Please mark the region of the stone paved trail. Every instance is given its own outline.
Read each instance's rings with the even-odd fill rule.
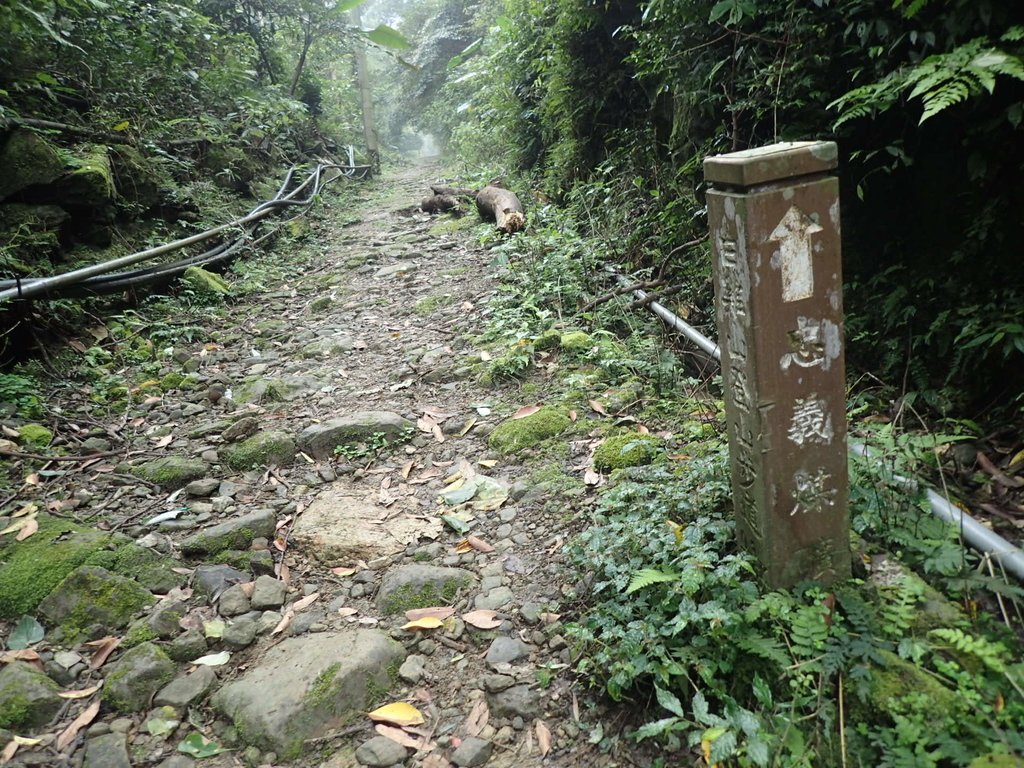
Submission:
[[[65,687],[84,688],[105,677],[104,706],[71,759],[90,768],[134,765],[182,768],[195,763],[174,749],[191,732],[233,749],[198,763],[203,766],[277,765],[320,766],[607,766],[648,763],[601,754],[588,740],[602,716],[568,672],[570,657],[559,614],[565,612],[562,546],[570,535],[571,511],[545,509],[543,494],[524,480],[516,460],[488,448],[488,435],[521,406],[515,388],[484,389],[471,369],[480,354],[467,340],[484,329],[487,297],[494,289],[490,253],[474,245],[466,229],[430,230],[435,223],[411,207],[437,178],[435,169],[420,167],[372,183],[376,199],[363,205],[353,226],[330,212],[312,230],[323,259],[303,275],[231,303],[229,326],[207,329],[212,336],[177,350],[160,375],[194,371],[204,386],[198,390],[170,389],[137,405],[116,422],[93,425],[90,447],[123,452],[48,488],[51,498],[68,482],[67,518],[104,521],[150,551],[169,555],[150,590],[170,596],[141,614],[128,633],[143,642],[91,673],[79,639],[44,651],[47,672]],[[375,733],[365,709],[402,700],[425,715],[425,724],[405,733],[409,748]],[[404,629],[407,607],[451,606],[440,629]],[[56,590],[68,605],[45,605],[46,626],[63,622],[76,609],[73,583]],[[130,618],[103,614],[85,634],[123,634]],[[475,518],[469,544],[439,516],[452,511]],[[53,748],[20,753],[13,764],[62,765]],[[474,610],[492,611],[489,629],[474,628],[461,617]],[[99,584],[116,578],[111,565],[76,576]],[[58,732],[85,704],[73,701],[54,722]],[[228,650],[229,661],[211,667],[189,661]],[[439,495],[447,490],[453,502],[475,489],[467,507],[445,506]],[[609,734],[619,721],[613,718],[599,724]],[[144,525],[165,511],[163,522]]]

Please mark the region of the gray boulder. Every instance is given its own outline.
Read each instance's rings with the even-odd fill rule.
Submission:
[[[147,707],[154,694],[170,681],[175,676],[176,666],[166,653],[153,643],[145,642],[131,649],[112,665],[105,681],[102,697],[103,701],[118,711],[128,713],[141,711]]]
[[[63,704],[63,700],[59,697],[60,687],[44,674],[28,664],[17,660],[0,669],[0,728],[16,731],[41,727],[47,724],[56,714]]]
[[[337,447],[357,443],[365,442],[379,436],[386,440],[393,441],[400,439],[405,431],[415,429],[414,424],[396,413],[385,411],[365,411],[311,425],[302,431],[297,442],[301,449],[316,458],[321,459],[331,457]]]

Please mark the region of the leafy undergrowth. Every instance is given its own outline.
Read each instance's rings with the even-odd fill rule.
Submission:
[[[855,554],[855,578],[830,587],[808,582],[789,590],[768,591],[758,582],[759,564],[736,546],[721,408],[711,391],[690,378],[651,319],[629,313],[622,298],[579,310],[607,289],[597,279],[598,248],[552,208],[535,213],[530,231],[494,249],[505,282],[491,305],[490,325],[481,340],[492,351],[479,372],[488,381],[518,380],[523,393],[546,403],[581,408],[589,418],[574,429],[594,444],[625,429],[662,437],[665,450],[642,452],[650,466],[626,467],[605,478],[588,471],[586,482],[600,494],[568,551],[581,584],[580,611],[569,632],[578,654],[577,673],[643,715],[626,734],[592,734],[610,748],[617,739],[655,740],[662,754],[656,765],[696,764],[747,766],[1017,766],[1024,751],[1024,668],[1018,636],[1024,592],[960,545],[956,531],[929,514],[922,487],[907,479],[947,439],[898,436],[890,426],[855,425],[886,460],[851,458],[851,539]],[[588,462],[571,448],[568,456],[549,452],[531,458],[537,479],[552,472],[552,462]],[[563,492],[559,503],[580,508],[579,493]],[[623,452],[635,449],[637,441],[623,441]]]

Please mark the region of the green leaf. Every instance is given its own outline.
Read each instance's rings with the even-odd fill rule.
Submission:
[[[467,46],[462,52],[452,57],[448,63],[446,69],[451,70],[459,66],[482,47],[483,38],[479,38]]]
[[[676,695],[658,686],[655,686],[657,700],[660,706],[667,710],[678,717],[685,718],[685,712],[680,701]]]
[[[667,572],[655,569],[641,569],[633,575],[626,591],[627,595],[656,583],[665,583],[674,582],[679,579],[679,574],[672,572]]]
[[[364,33],[369,40],[377,45],[388,48],[399,49],[406,49],[411,48],[411,45],[401,33],[386,25],[382,24],[372,30]]]
[[[200,733],[193,732],[177,745],[178,751],[198,759],[209,757],[228,751],[215,742],[206,740]]]
[[[44,629],[41,624],[32,617],[26,615],[21,617],[8,639],[8,648],[11,650],[22,650],[42,640],[45,633]]]
[[[341,0],[335,7],[333,12],[339,14],[352,10],[366,2],[366,0]]]
[[[442,515],[441,520],[459,534],[464,534],[471,530],[471,524],[461,519],[455,515]]]

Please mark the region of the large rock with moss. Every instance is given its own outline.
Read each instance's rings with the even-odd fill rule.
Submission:
[[[87,208],[92,209],[110,206],[116,197],[116,190],[112,168],[106,147],[102,145],[87,145],[79,153],[75,161],[75,167],[54,183],[54,197],[60,204],[73,208]]]
[[[276,516],[272,509],[256,511],[246,515],[234,518],[194,534],[181,542],[180,549],[183,554],[190,556],[214,554],[228,550],[244,550],[249,548],[255,538],[272,538],[275,532]]]
[[[23,445],[31,449],[40,448],[44,448],[50,444],[53,439],[53,432],[44,426],[39,424],[25,424],[18,428],[19,438],[19,442]]]
[[[322,386],[321,382],[310,377],[294,377],[270,378],[254,377],[245,381],[235,389],[233,398],[237,403],[290,402],[318,389]]]
[[[581,353],[587,351],[594,345],[590,335],[582,331],[577,330],[568,332],[561,334],[559,341],[559,346],[564,351],[574,353]]]
[[[542,407],[539,411],[523,418],[506,420],[496,427],[489,437],[489,444],[492,449],[503,454],[510,454],[538,444],[547,439],[558,435],[568,429],[572,423],[568,416],[550,407]]]
[[[51,626],[60,626],[65,641],[72,642],[85,636],[97,634],[127,626],[136,613],[155,602],[152,594],[134,581],[97,566],[81,566],[74,571],[49,594],[39,605],[39,612]]]
[[[594,469],[600,472],[606,472],[622,468],[646,465],[652,463],[659,453],[663,444],[663,439],[653,435],[630,432],[607,438],[594,452],[593,461]]]
[[[173,679],[176,672],[176,665],[162,649],[150,642],[145,642],[129,650],[116,662],[112,665],[105,680],[102,697],[103,701],[117,711],[128,713],[140,711],[147,708],[155,693]]]
[[[13,662],[0,669],[0,728],[18,731],[46,726],[57,713],[65,701],[59,697],[60,687],[44,674],[25,662]]]
[[[34,612],[39,604],[61,581],[96,554],[104,551],[112,541],[111,535],[101,531],[84,528],[61,518],[40,515],[37,519],[40,528],[34,535],[20,542],[14,541],[10,536],[0,540],[0,618],[14,618]]]
[[[225,460],[230,467],[239,471],[243,471],[265,466],[290,466],[294,460],[296,453],[295,441],[288,434],[278,431],[265,431],[252,436],[236,446],[224,451]]]
[[[338,447],[362,443],[376,439],[395,441],[401,439],[406,432],[416,429],[414,424],[396,413],[385,411],[363,411],[309,426],[300,433],[298,443],[300,448],[316,458],[321,459],[332,456]]]
[[[402,646],[378,630],[352,629],[339,632],[324,632],[286,639],[268,650],[245,674],[222,687],[212,698],[213,707],[233,721],[242,740],[266,750],[274,750],[283,761],[295,760],[302,754],[305,741],[320,737],[385,700],[405,656]]]
[[[880,651],[879,655],[883,663],[871,667],[868,696],[863,706],[891,715],[904,715],[908,709],[904,702],[910,701],[913,706],[920,706],[920,702],[927,701],[928,710],[934,713],[937,721],[950,717],[955,718],[964,705],[956,693],[942,684],[939,680],[917,666],[889,651]]]
[[[64,226],[71,216],[61,208],[53,205],[34,205],[9,203],[0,206],[0,242],[7,243],[8,251],[4,258],[4,268],[23,276],[49,274],[52,270],[52,258],[58,254],[61,248]]]
[[[161,189],[170,185],[170,179],[164,172],[158,162],[144,156],[137,148],[127,145],[120,145],[109,149],[109,156],[115,183],[119,196],[126,201],[135,205],[142,209],[148,209],[158,204],[161,200]]]
[[[200,460],[174,456],[170,456],[150,461],[132,468],[132,474],[156,484],[167,490],[176,490],[195,480],[205,477],[207,473],[207,465]]]
[[[181,565],[177,560],[133,543],[126,543],[115,549],[106,549],[98,551],[87,559],[86,564],[103,567],[112,572],[132,579],[149,591],[160,594],[165,594],[182,583],[183,577],[173,570]]]
[[[0,168],[4,169],[0,177],[0,201],[16,193],[30,187],[47,185],[59,177],[63,171],[64,164],[54,147],[34,132],[27,130],[16,130],[7,140],[0,149]]]
[[[457,568],[434,566],[423,564],[410,564],[391,570],[385,575],[377,596],[378,609],[387,614],[392,614],[416,608],[452,604],[459,592],[476,584],[476,577],[469,571]]]

